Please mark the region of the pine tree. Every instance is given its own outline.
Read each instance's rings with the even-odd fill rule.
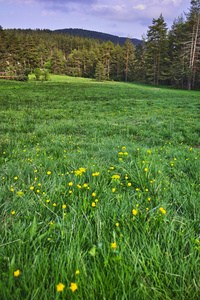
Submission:
[[[97,64],[95,71],[95,77],[97,81],[101,81],[105,80],[106,76],[105,68],[104,67],[103,63],[99,61]]]
[[[168,70],[168,66],[169,60],[168,61],[167,38],[167,26],[162,15],[162,13],[158,19],[153,19],[153,25],[149,27],[147,34],[146,52],[147,56],[147,74],[150,81],[153,81],[154,86],[158,86],[160,81],[164,82],[169,76]]]
[[[6,51],[5,42],[6,36],[4,31],[2,27],[0,25],[0,72],[4,72],[6,67]]]
[[[139,81],[144,83],[146,80],[146,75],[147,71],[146,66],[146,44],[145,37],[143,37],[142,40],[143,41],[136,46],[134,64],[134,80]]]
[[[187,59],[184,54],[183,49],[183,42],[185,39],[186,29],[185,22],[182,16],[174,20],[170,31],[168,35],[169,53],[170,63],[169,67],[170,73],[170,77],[171,85],[183,89],[185,84],[187,71],[188,67],[187,66]]]
[[[114,49],[113,52],[111,64],[112,64],[112,76],[117,80],[122,80],[122,77],[120,75],[122,74],[123,68],[123,51],[122,47],[118,44],[117,44]]]
[[[198,66],[200,51],[200,0],[192,0],[191,3],[190,11],[187,15],[187,28],[188,32],[187,36],[188,38],[186,42],[185,40],[184,47],[184,51],[185,55],[187,55],[189,59],[188,62],[189,71],[190,71],[188,75],[188,84],[187,86],[188,90],[195,87],[196,78],[197,72],[199,69],[199,64]]]
[[[134,54],[135,48],[133,44],[130,39],[127,39],[124,45],[124,61],[125,65],[124,63],[125,71],[125,82],[127,82],[128,78],[128,74],[130,70],[130,68],[133,64]]]

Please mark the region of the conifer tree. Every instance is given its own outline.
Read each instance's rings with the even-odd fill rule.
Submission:
[[[200,0],[192,0],[191,2],[191,6],[188,14],[187,15],[187,25],[186,23],[188,33],[187,35],[187,39],[184,44],[184,52],[187,57],[188,55],[188,65],[189,69],[188,80],[187,89],[190,90],[190,89],[195,87],[196,77],[198,69],[199,71],[199,66],[200,44]]]
[[[95,77],[97,81],[101,81],[105,80],[106,76],[106,74],[105,69],[103,63],[99,61],[96,66],[95,73]]]
[[[146,53],[147,57],[147,75],[150,81],[153,81],[154,86],[158,86],[160,82],[164,83],[164,82],[169,76],[168,69],[169,59],[168,61],[167,38],[167,26],[162,15],[162,13],[159,18],[152,21],[153,25],[148,27],[150,28],[149,29],[147,33]]]
[[[134,46],[130,39],[127,39],[124,45],[124,60],[125,76],[125,82],[127,82],[128,78],[128,74],[130,70],[130,68],[133,63],[135,47]]]

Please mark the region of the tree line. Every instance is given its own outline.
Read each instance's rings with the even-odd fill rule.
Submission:
[[[190,7],[185,19],[181,16],[174,20],[173,24],[170,30],[168,29],[162,14],[157,19],[153,19],[152,23],[149,27],[146,35],[138,45],[134,46],[130,39],[127,39],[124,45],[115,44],[110,41],[103,41],[96,39],[79,37],[68,34],[57,33],[49,30],[43,30],[3,29],[0,25],[0,74],[9,74],[9,72],[14,72],[19,75],[35,69],[43,69],[55,74],[64,74],[72,76],[84,77],[110,80],[127,81],[132,81],[144,83],[152,83],[156,86],[163,84],[184,89],[198,89],[200,86],[200,61],[200,0],[192,0]]]

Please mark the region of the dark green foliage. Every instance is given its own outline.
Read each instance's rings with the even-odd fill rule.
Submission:
[[[105,80],[106,76],[106,71],[105,73],[104,65],[100,62],[98,62],[96,68],[95,73],[95,77],[97,81],[101,81]]]
[[[0,26],[0,78],[8,76],[11,72],[13,76],[22,74],[24,69],[28,68],[32,71],[35,69],[48,69],[51,74],[65,74],[75,77],[96,78],[96,68],[98,61],[103,64],[107,80],[126,81],[135,81],[143,83],[153,83],[154,86],[165,85],[171,85],[172,87],[184,89],[199,89],[200,85],[200,64],[199,60],[200,54],[200,0],[192,0],[190,8],[185,21],[182,16],[174,20],[171,30],[168,30],[167,25],[162,14],[157,19],[153,18],[152,23],[147,33],[147,38],[143,38],[137,45],[136,50],[131,39],[124,40],[122,45],[120,41],[108,40],[109,36],[100,33],[76,29],[67,29],[55,31],[45,30],[28,30],[12,29],[4,30]],[[42,78],[46,80],[47,76],[43,74]],[[39,72],[36,77],[40,78]]]

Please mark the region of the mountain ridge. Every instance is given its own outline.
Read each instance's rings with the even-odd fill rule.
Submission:
[[[115,44],[124,45],[125,42],[127,38],[125,37],[121,37],[114,35],[109,34],[95,31],[83,29],[75,28],[64,28],[66,29],[62,29],[52,30],[52,32],[61,33],[67,33],[71,35],[79,36],[81,37],[98,39],[104,41],[110,41],[114,43]],[[136,38],[130,38],[130,39],[134,45],[141,43],[141,40],[140,40]]]

